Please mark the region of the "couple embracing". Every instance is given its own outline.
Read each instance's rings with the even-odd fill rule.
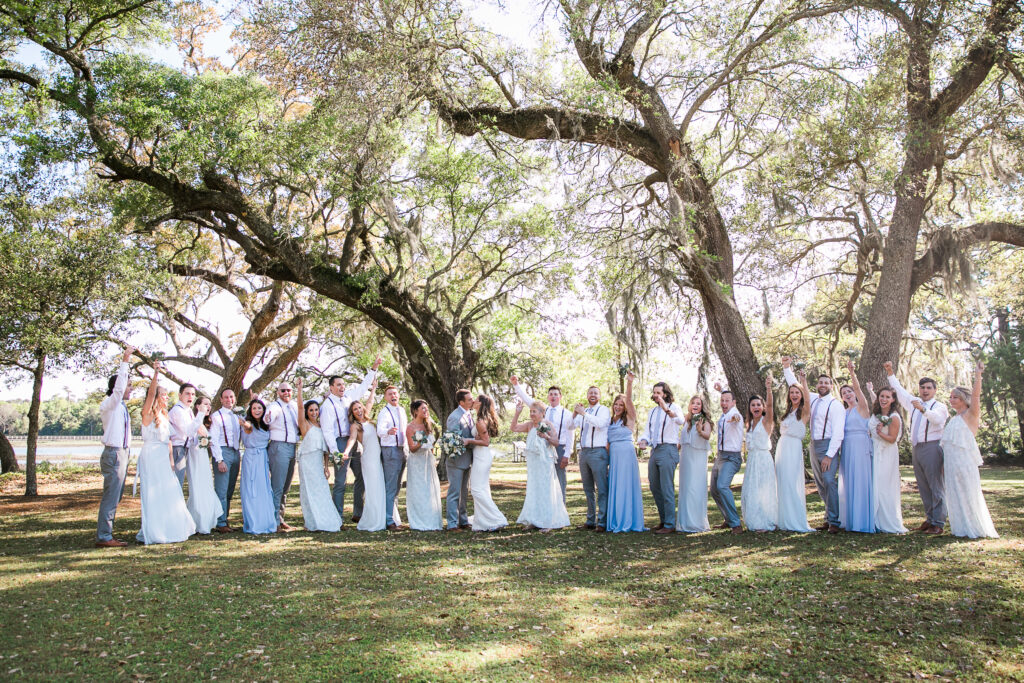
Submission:
[[[470,528],[475,531],[494,531],[507,525],[507,520],[494,503],[491,496],[489,478],[493,457],[490,447],[490,439],[498,435],[498,422],[493,400],[484,394],[474,398],[469,390],[461,389],[456,394],[457,407],[446,419],[446,431],[458,433],[463,437],[464,449],[460,454],[445,459],[449,486],[446,501],[448,531],[457,532]],[[473,494],[474,516],[467,516],[466,505],[469,493]]]

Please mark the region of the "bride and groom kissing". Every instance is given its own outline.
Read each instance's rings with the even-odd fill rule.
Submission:
[[[464,440],[462,452],[446,458],[446,468],[449,485],[446,501],[447,531],[461,532],[471,528],[476,531],[492,531],[506,526],[508,521],[493,502],[490,491],[489,476],[493,457],[490,447],[490,439],[497,435],[497,422],[493,400],[484,394],[474,398],[469,390],[461,389],[456,392],[457,407],[446,419],[445,431],[460,434]],[[474,515],[470,518],[465,510],[470,491],[474,501]]]

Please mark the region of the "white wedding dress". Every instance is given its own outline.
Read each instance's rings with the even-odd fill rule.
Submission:
[[[386,529],[386,494],[380,444],[374,423],[369,422],[362,423],[363,434],[362,439],[363,454],[362,459],[362,474],[365,488],[363,513],[356,527],[361,531],[380,531]],[[399,515],[397,496],[396,497],[392,517],[396,525],[403,524]]]
[[[138,460],[138,477],[141,483],[141,507],[142,517],[141,528],[137,535],[137,541],[146,544],[173,543],[185,541],[196,531],[195,523],[186,505],[180,485],[170,463],[170,434],[169,423],[165,420],[158,426],[154,423],[142,426],[143,443]]]
[[[208,447],[200,447],[198,429],[204,416],[200,416],[189,431],[189,446],[186,463],[189,491],[187,506],[195,524],[197,533],[209,534],[223,512],[223,507],[215,491]]]
[[[569,526],[570,521],[555,471],[556,449],[537,434],[536,428],[531,428],[528,434],[525,450],[525,456],[527,464],[527,488],[523,507],[516,523],[528,525],[543,529],[555,529]]]
[[[983,463],[975,437],[961,415],[956,415],[945,427],[941,441],[943,455],[945,502],[951,533],[955,536],[973,538],[987,537],[998,538],[981,488],[979,468]]]
[[[491,495],[489,477],[493,459],[493,451],[488,447],[476,445],[473,449],[473,464],[470,476],[470,490],[472,495],[474,514],[468,518],[474,531],[493,531],[507,526],[508,522],[506,518],[494,503]],[[479,438],[478,428],[474,425],[472,433],[474,439]]]
[[[803,421],[797,419],[794,411],[781,422],[780,429],[781,435],[776,448],[775,470],[778,501],[778,528],[782,530],[801,532],[813,532],[807,523],[803,440],[807,427]]]
[[[300,444],[297,455],[300,483],[300,501],[306,530],[336,532],[340,530],[343,522],[337,511],[324,470],[324,454],[327,450],[321,428],[317,426],[310,426]]]
[[[407,481],[406,502],[409,527],[414,530],[427,531],[438,531],[443,529],[442,518],[441,489],[433,452],[434,438],[431,434],[427,444],[422,444],[417,451],[409,453],[407,464]]]
[[[758,531],[768,531],[775,530],[778,522],[778,500],[775,468],[771,453],[771,439],[765,428],[762,420],[758,420],[755,428],[747,433],[747,461],[742,484],[741,497],[741,506],[742,518],[748,529]]]
[[[903,534],[907,532],[902,520],[901,497],[901,477],[899,467],[899,453],[898,440],[892,444],[878,436],[877,428],[881,423],[877,415],[872,415],[868,422],[868,428],[873,444],[873,469],[872,473],[875,503],[874,517],[876,530],[885,533]]]

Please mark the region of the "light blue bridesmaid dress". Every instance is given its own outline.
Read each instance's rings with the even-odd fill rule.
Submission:
[[[241,488],[240,497],[243,515],[243,532],[253,534],[262,534],[273,533],[277,530],[276,509],[274,503],[270,480],[267,447],[269,440],[269,431],[254,428],[250,434],[242,433],[242,442],[244,449],[240,467]]]
[[[607,525],[606,530],[610,532],[645,531],[642,492],[639,467],[631,430],[620,421],[610,424],[608,431],[608,438],[610,454]]]
[[[847,531],[875,533],[873,474],[873,446],[868,426],[869,420],[862,417],[854,407],[847,411],[844,435],[841,451],[840,469],[845,495],[843,520]]]

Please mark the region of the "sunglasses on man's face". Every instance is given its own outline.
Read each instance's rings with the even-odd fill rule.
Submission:
[[[279,389],[279,393],[292,393],[292,390],[290,389]]]

